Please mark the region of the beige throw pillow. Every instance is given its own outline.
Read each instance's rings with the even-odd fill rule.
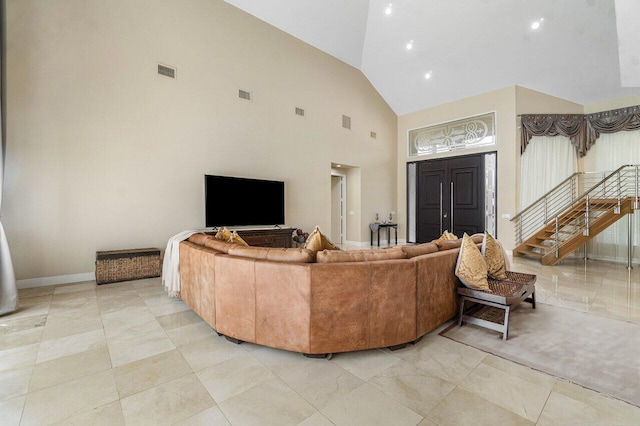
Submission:
[[[316,226],[315,230],[310,234],[305,244],[304,248],[312,251],[317,253],[323,250],[340,250],[340,248],[331,243],[327,237],[321,232],[319,227]]]
[[[216,234],[215,233],[215,238],[221,240],[225,241],[230,242],[231,236],[232,235],[230,231],[225,227],[221,228],[218,228],[218,230]]]
[[[458,238],[455,234],[448,232],[448,230],[445,230],[438,240],[457,240]]]
[[[238,234],[237,231],[233,231],[229,240],[229,242],[238,244],[244,246],[249,246],[249,244],[244,241]]]
[[[465,286],[478,290],[491,291],[488,285],[487,276],[487,267],[485,260],[477,246],[468,235],[464,233],[455,269],[455,274]]]
[[[484,256],[487,267],[488,276],[494,279],[501,280],[507,280],[505,261],[501,245],[486,231],[482,247],[482,253]]]

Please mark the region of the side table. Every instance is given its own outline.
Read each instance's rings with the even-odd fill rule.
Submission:
[[[380,245],[380,228],[387,228],[387,239],[389,246],[391,241],[390,235],[391,233],[391,229],[394,229],[395,233],[395,243],[397,246],[397,233],[398,223],[371,223],[370,226],[370,243],[373,247],[373,237],[374,233],[377,233],[377,242],[378,248]]]

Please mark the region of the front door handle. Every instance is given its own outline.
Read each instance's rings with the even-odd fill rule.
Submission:
[[[451,200],[450,199],[451,208],[450,206],[451,217],[450,224],[451,232],[454,233],[454,183],[455,182],[451,181],[450,186],[451,186],[450,190],[450,194]]]

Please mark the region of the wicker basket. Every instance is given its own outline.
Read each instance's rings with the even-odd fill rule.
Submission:
[[[161,272],[160,250],[156,248],[145,248],[143,249],[136,249],[109,251],[100,251],[96,252],[96,284],[102,284],[160,276]]]

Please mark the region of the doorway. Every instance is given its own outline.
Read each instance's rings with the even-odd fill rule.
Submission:
[[[415,210],[415,242],[419,243],[431,241],[438,238],[446,229],[460,237],[465,232],[470,235],[488,230],[495,231],[495,215],[488,211],[495,209],[495,182],[487,179],[495,179],[495,152],[417,162],[408,166],[408,178],[412,176],[415,189],[409,187],[409,205]]]
[[[332,172],[331,179],[331,241],[341,244],[345,244],[346,218],[346,176]]]

